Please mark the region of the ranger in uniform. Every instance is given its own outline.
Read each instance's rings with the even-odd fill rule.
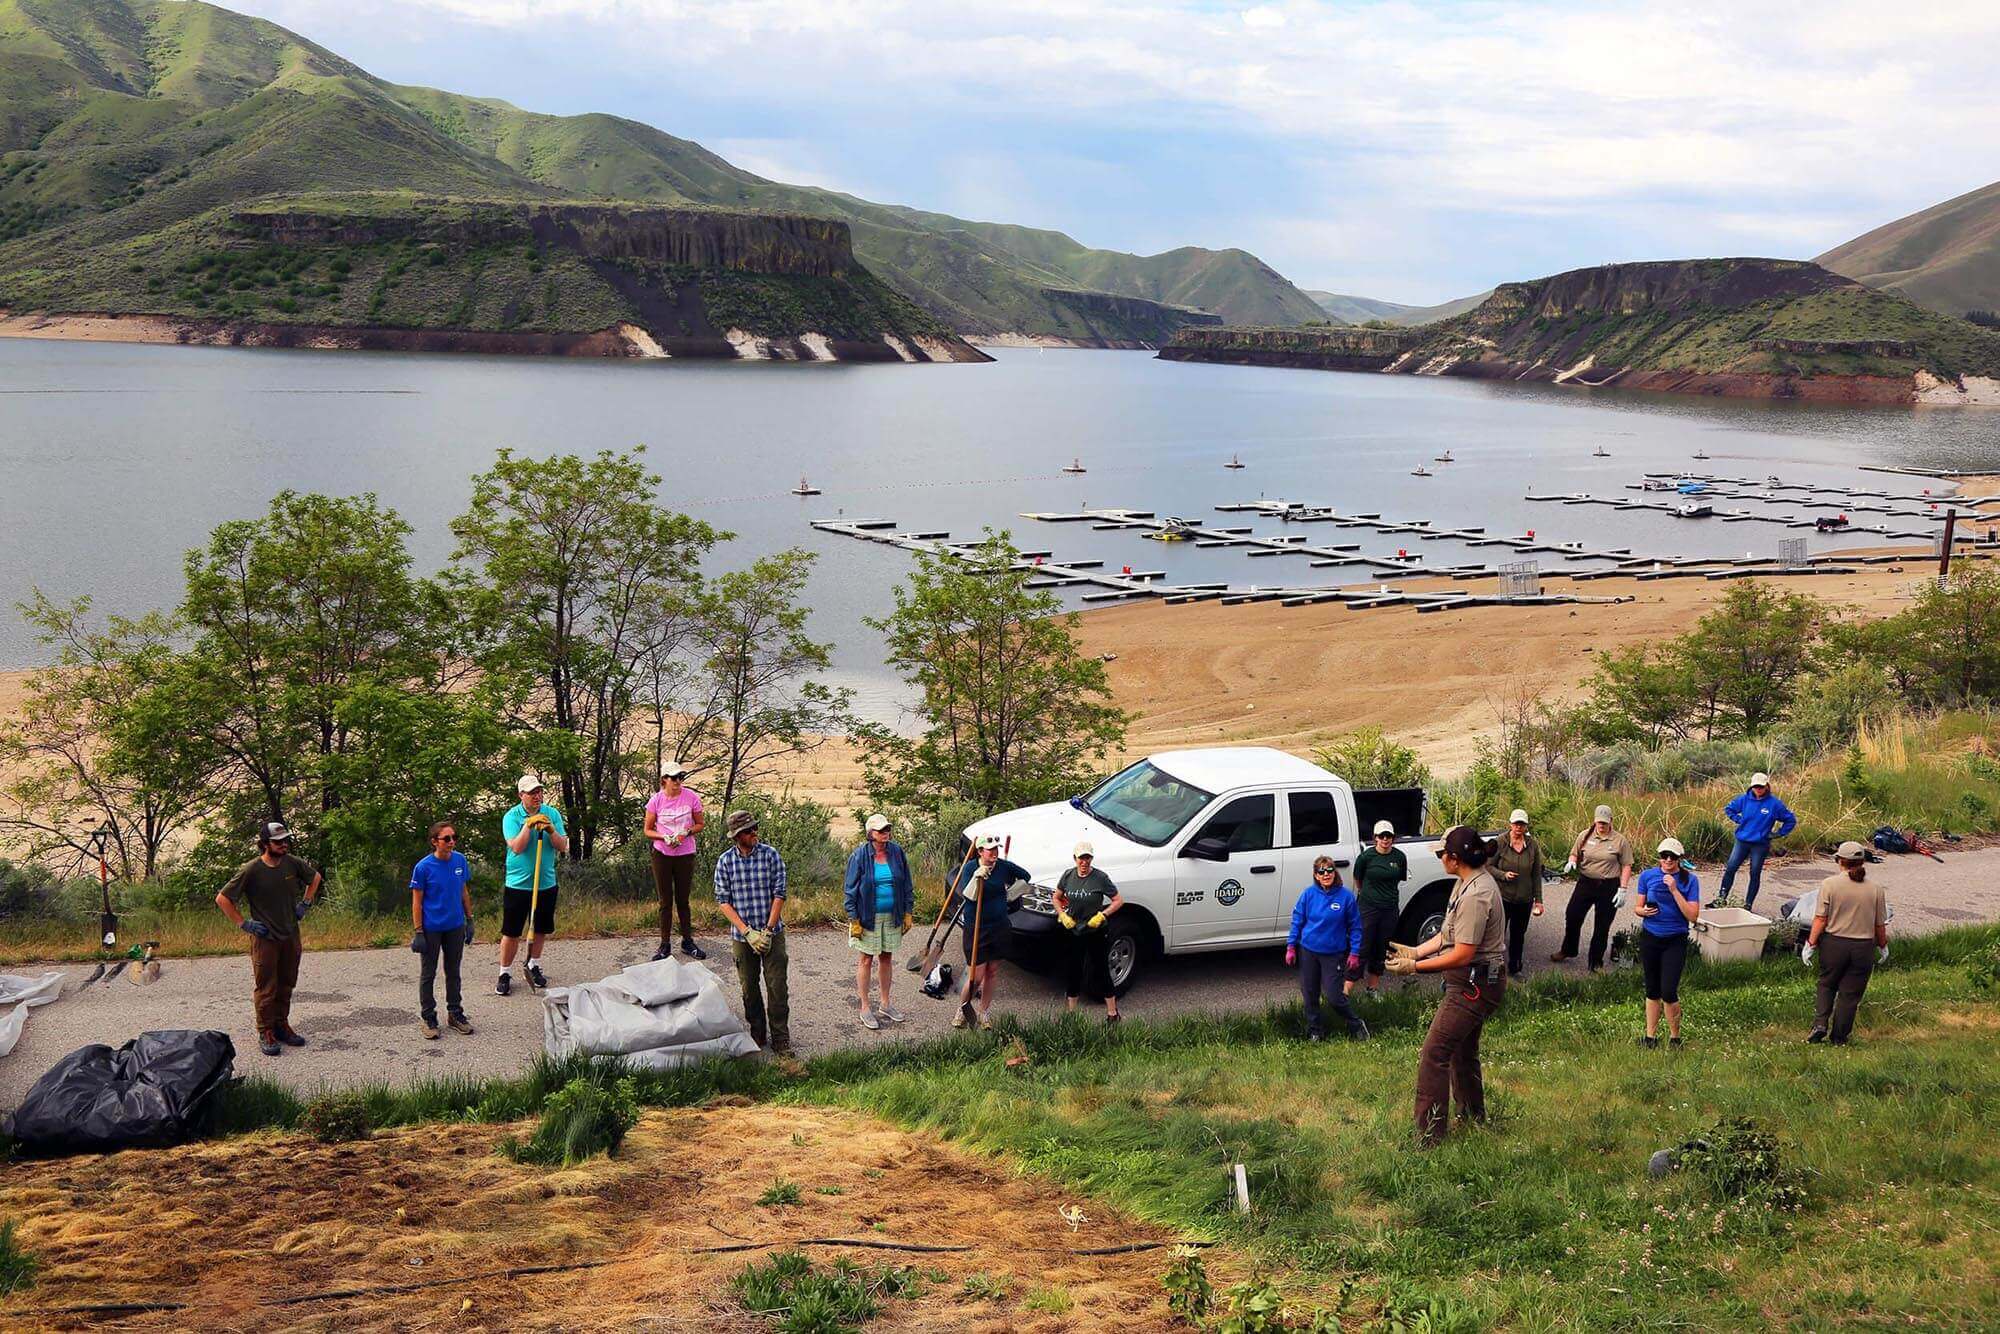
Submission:
[[[1845,1045],[1849,1039],[1859,1005],[1874,967],[1888,958],[1887,905],[1881,886],[1866,883],[1867,849],[1857,841],[1842,842],[1835,855],[1842,871],[1822,882],[1808,939],[1800,954],[1809,965],[1817,953],[1819,968],[1815,1022],[1807,1041]]]

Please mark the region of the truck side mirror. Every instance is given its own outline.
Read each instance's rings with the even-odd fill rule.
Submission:
[[[1202,836],[1191,840],[1182,848],[1180,856],[1184,858],[1219,862],[1227,860],[1229,853],[1227,841],[1219,836]]]

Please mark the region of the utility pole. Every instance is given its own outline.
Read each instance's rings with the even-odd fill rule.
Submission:
[[[1939,588],[1944,587],[1948,578],[1955,533],[1956,509],[1948,506],[1944,520],[1944,527],[1940,545],[1938,579]]]

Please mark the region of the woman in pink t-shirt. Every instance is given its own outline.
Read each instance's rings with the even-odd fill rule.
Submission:
[[[650,798],[645,809],[643,836],[651,842],[650,860],[660,904],[660,945],[653,959],[670,958],[673,914],[677,906],[682,928],[680,946],[683,953],[694,959],[706,958],[705,951],[693,940],[690,899],[697,835],[705,825],[704,809],[700,794],[684,785],[687,769],[671,760],[661,769],[659,790]]]

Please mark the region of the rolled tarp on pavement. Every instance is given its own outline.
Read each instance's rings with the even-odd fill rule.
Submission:
[[[10,1054],[21,1039],[29,1008],[54,1002],[59,997],[64,977],[61,972],[50,972],[36,979],[21,975],[0,974],[0,1006],[12,1007],[0,1019],[0,1058]]]
[[[638,1066],[657,1069],[674,1068],[710,1057],[752,1055],[758,1050],[743,1022],[731,1011],[717,978],[705,965],[668,959],[631,966],[598,982],[548,990],[544,996],[545,1052],[554,1059],[579,1054],[620,1056]]]

